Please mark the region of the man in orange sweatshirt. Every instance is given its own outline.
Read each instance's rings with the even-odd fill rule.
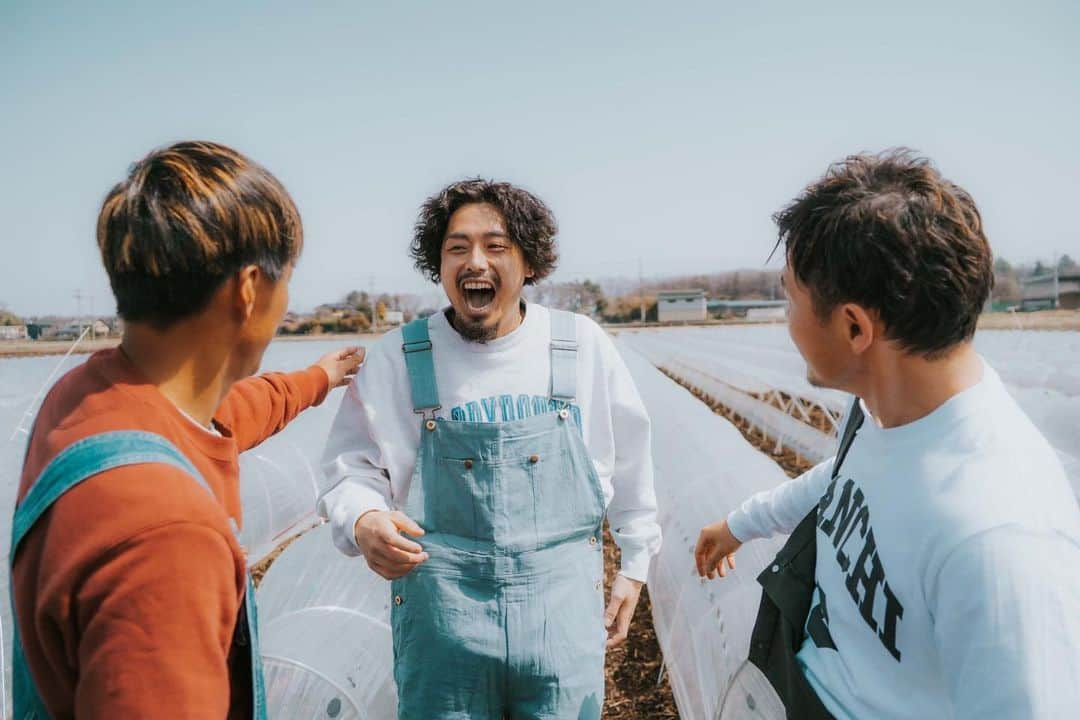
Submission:
[[[252,377],[287,307],[289,278],[303,244],[299,213],[283,186],[267,171],[231,149],[213,143],[185,142],[154,152],[132,167],[128,177],[107,195],[98,220],[97,240],[125,328],[121,347],[97,353],[56,383],[38,414],[22,472],[11,550],[16,624],[14,682],[17,717],[89,718],[265,718],[255,618],[245,554],[236,536],[241,520],[238,455],[268,438],[355,373],[363,354],[355,347],[327,355],[305,371]]]

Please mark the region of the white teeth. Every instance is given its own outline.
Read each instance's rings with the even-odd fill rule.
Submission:
[[[463,288],[466,290],[487,290],[492,289],[492,285],[489,283],[473,281],[468,281],[463,284]]]

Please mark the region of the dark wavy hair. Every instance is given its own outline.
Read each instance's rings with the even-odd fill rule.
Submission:
[[[300,214],[285,188],[271,173],[235,150],[213,142],[185,141],[154,151],[130,167],[127,178],[112,188],[102,204],[97,224],[97,243],[117,304],[117,313],[127,322],[145,322],[161,330],[202,310],[228,277],[246,265],[255,264],[272,280],[280,278],[287,265],[297,259],[304,243]]]
[[[826,173],[773,218],[779,229],[777,248],[784,245],[788,264],[797,280],[810,290],[816,314],[825,322],[837,306],[850,301],[878,313],[888,336],[908,352],[933,358],[942,356],[957,344],[973,337],[977,321],[993,286],[993,258],[975,202],[966,191],[942,177],[931,161],[904,147],[875,154],[853,155],[829,167]]]
[[[488,204],[497,209],[502,216],[510,237],[521,249],[526,263],[534,272],[533,277],[525,279],[526,284],[534,284],[546,277],[555,269],[558,257],[556,240],[557,224],[549,208],[533,194],[512,184],[476,178],[453,183],[429,198],[422,205],[415,226],[410,252],[417,269],[432,282],[439,282],[442,248],[451,216],[462,206],[474,203]]]

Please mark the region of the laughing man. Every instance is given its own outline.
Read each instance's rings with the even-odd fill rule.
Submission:
[[[392,625],[400,719],[599,718],[603,702],[605,649],[625,639],[651,559],[661,544],[653,486],[649,420],[630,375],[608,336],[591,320],[524,301],[521,290],[547,276],[556,265],[555,221],[547,207],[529,192],[505,183],[471,180],[452,184],[423,203],[411,250],[419,270],[445,290],[451,306],[393,332],[371,348],[364,370],[350,387],[330,434],[324,467],[335,486],[320,502],[332,525],[335,544],[347,555],[362,555],[375,572],[392,581]],[[602,524],[606,513],[623,562],[605,610],[603,595]]]

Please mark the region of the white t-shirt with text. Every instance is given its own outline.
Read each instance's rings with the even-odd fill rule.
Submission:
[[[753,496],[727,517],[732,534],[743,541],[790,532],[815,505],[819,504],[815,595],[806,625],[807,639],[796,656],[809,682],[830,712],[841,718],[1080,718],[1080,509],[1056,453],[1011,398],[995,371],[984,362],[983,380],[917,421],[883,430],[868,413],[834,483],[831,459],[773,490]]]

